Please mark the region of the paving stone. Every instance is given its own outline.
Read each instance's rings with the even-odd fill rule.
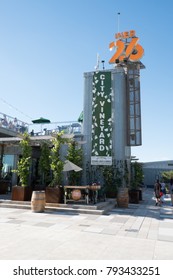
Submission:
[[[0,259],[9,260],[32,260],[36,259],[41,260],[45,259],[52,260],[76,260],[81,259],[92,260],[105,260],[103,259],[121,260],[125,259],[134,260],[140,259],[153,260],[173,259],[173,208],[169,206],[170,198],[167,199],[162,207],[155,207],[153,195],[151,190],[144,190],[144,200],[137,205],[129,205],[129,209],[121,209],[115,208],[110,211],[108,215],[99,215],[81,214],[61,212],[55,212],[33,213],[31,210],[0,208],[0,251],[1,249]]]
[[[34,226],[43,227],[49,227],[54,225],[55,224],[51,223],[39,222],[41,223],[34,224]]]

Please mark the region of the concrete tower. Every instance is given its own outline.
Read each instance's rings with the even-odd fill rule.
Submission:
[[[93,180],[89,174],[92,168],[96,171],[102,166],[113,166],[118,162],[126,162],[128,167],[130,165],[131,157],[131,146],[137,146],[142,144],[141,127],[140,83],[140,69],[144,67],[139,59],[143,54],[143,50],[136,39],[138,39],[135,35],[135,31],[131,31],[127,32],[121,33],[118,35],[119,40],[110,44],[110,47],[118,47],[118,44],[124,44],[124,48],[122,50],[122,54],[117,49],[118,55],[116,52],[109,62],[113,64],[113,69],[103,70],[96,69],[96,71],[84,73],[84,96],[83,119],[83,127],[84,143],[83,147],[84,157],[84,165],[85,183],[90,183],[89,181]]]

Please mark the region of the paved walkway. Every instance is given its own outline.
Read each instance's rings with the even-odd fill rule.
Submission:
[[[0,260],[58,260],[118,260],[173,260],[173,207],[170,206],[170,200],[169,195],[165,200],[165,202],[162,207],[155,206],[152,189],[143,190],[143,201],[138,205],[130,204],[128,209],[115,208],[107,215],[102,216],[81,214],[76,215],[63,213],[34,213],[28,210],[0,208]]]

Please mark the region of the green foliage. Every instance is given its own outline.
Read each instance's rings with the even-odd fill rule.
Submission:
[[[82,165],[82,149],[78,147],[78,143],[76,141],[72,140],[69,144],[68,153],[66,159],[72,162],[78,166],[81,167]],[[68,176],[69,181],[69,185],[77,185],[81,176],[81,172],[70,171],[69,178]]]
[[[129,180],[130,182],[129,177],[129,171],[127,161],[126,159],[124,162],[124,177],[123,175],[126,187],[129,187]]]
[[[122,183],[122,177],[123,177],[121,169],[116,166],[117,165],[113,165],[111,166],[106,166],[103,170],[104,185],[106,192],[107,196],[114,196],[115,198],[118,188],[121,187]],[[111,193],[113,195],[108,195]]]
[[[41,148],[41,154],[39,160],[39,172],[41,179],[41,184],[45,185],[49,183],[50,181],[50,166],[51,162],[50,157],[50,150],[49,146],[47,142],[43,142],[45,143],[42,143]]]
[[[135,163],[131,163],[131,189],[137,189],[142,182],[143,180],[143,173],[142,164],[138,162],[133,162]]]
[[[166,171],[162,172],[161,176],[165,183],[169,183],[170,179],[173,178],[173,171],[172,170],[170,171]]]
[[[51,184],[50,182],[50,186],[60,186],[62,183],[62,173],[64,165],[64,163],[61,159],[60,157],[60,153],[61,145],[68,142],[68,139],[62,137],[64,133],[63,131],[56,134],[52,141],[53,146],[51,150],[50,157],[51,162],[50,165],[51,169],[53,173],[53,178]]]
[[[23,137],[21,141],[20,140],[20,145],[22,153],[22,155],[21,159],[19,159],[17,166],[17,170],[13,170],[13,172],[15,172],[18,174],[20,181],[21,186],[27,186],[28,184],[29,177],[31,164],[31,159],[32,149],[30,145],[30,138],[28,134],[29,133],[24,133],[22,137]]]

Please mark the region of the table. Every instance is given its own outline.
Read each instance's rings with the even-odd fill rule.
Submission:
[[[93,202],[95,205],[97,202],[98,194],[98,190],[102,189],[100,185],[88,185],[86,186],[64,186],[64,202],[66,205],[67,201],[83,201],[87,204],[89,204],[89,202]],[[76,199],[76,200],[71,197],[68,199],[67,197],[68,193],[67,190],[70,189],[71,189],[73,193],[74,190],[80,190],[81,192],[81,196],[85,197],[82,199],[83,198]],[[82,191],[84,191],[83,195],[82,192]]]

